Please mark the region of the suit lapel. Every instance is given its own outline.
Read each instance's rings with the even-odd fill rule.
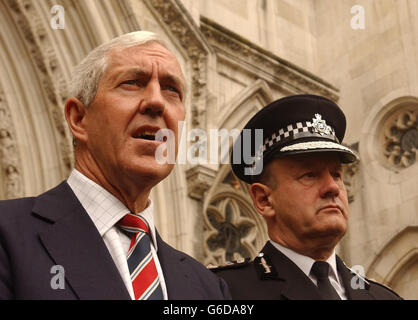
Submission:
[[[278,250],[268,241],[261,252],[268,258],[278,275],[265,280],[270,281],[274,287],[274,292],[282,298],[292,300],[302,300],[321,299],[316,286],[294,263]],[[280,286],[278,280],[284,281]],[[253,262],[257,264],[257,259]]]
[[[55,188],[37,198],[34,207],[34,214],[51,223],[49,228],[39,234],[40,239],[50,256],[57,265],[61,265],[64,269],[67,282],[79,299],[130,299],[129,294],[115,265],[97,229],[67,183],[63,182]]]
[[[165,283],[167,289],[168,299],[173,300],[191,299],[184,294],[194,291],[193,290],[190,285],[190,278],[188,271],[187,264],[184,263],[186,256],[173,248],[163,241],[157,231],[156,235],[158,248],[158,258],[163,271]]]
[[[375,298],[370,294],[369,289],[370,286],[366,280],[351,271],[337,255],[337,268],[340,275],[342,279],[346,292],[347,299],[352,300],[374,300]]]

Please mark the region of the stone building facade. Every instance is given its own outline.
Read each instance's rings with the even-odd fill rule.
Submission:
[[[73,165],[71,136],[64,119],[63,110],[72,68],[94,47],[120,34],[136,30],[150,30],[162,35],[181,63],[189,86],[186,125],[180,159],[173,173],[152,192],[158,230],[169,243],[206,264],[220,264],[236,258],[255,255],[267,239],[265,223],[253,208],[246,185],[236,179],[225,161],[209,161],[208,154],[200,153],[201,161],[188,161],[187,152],[198,144],[190,134],[195,128],[207,133],[206,146],[225,154],[218,140],[210,137],[210,129],[224,129],[231,144],[234,131],[241,129],[251,116],[269,102],[284,96],[299,93],[311,93],[323,95],[338,102],[347,116],[348,124],[345,143],[358,150],[360,161],[345,168],[344,178],[349,192],[351,212],[349,230],[337,249],[348,265],[360,266],[367,275],[393,288],[406,298],[418,300],[418,2],[414,0],[210,0],[0,0],[0,199],[37,195],[54,186],[67,177]]]

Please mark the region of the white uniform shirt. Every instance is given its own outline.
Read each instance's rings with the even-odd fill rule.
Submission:
[[[130,245],[131,239],[116,226],[117,222],[130,211],[122,202],[98,184],[91,180],[75,169],[74,169],[67,180],[67,182],[88,214],[99,232],[119,272],[132,299],[135,299],[128,266],[127,261],[127,255]],[[159,277],[163,294],[164,300],[167,300],[167,292],[163,274],[157,255],[157,249],[156,234],[153,216],[153,203],[148,199],[148,205],[146,209],[138,214],[146,220],[149,226],[151,237],[151,249]]]
[[[315,277],[311,275],[311,269],[315,261],[315,260],[307,256],[302,255],[271,240],[270,241],[274,247],[282,253],[287,257],[301,269],[312,281],[317,286],[317,281]],[[330,264],[331,268],[329,268],[329,279],[332,285],[342,300],[347,300],[347,298],[343,284],[337,271],[335,250],[330,257],[325,261]]]

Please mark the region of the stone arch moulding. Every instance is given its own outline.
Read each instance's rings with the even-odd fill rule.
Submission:
[[[15,130],[12,119],[10,110],[3,90],[0,83],[0,171],[0,199],[8,199],[22,197],[24,188],[23,185],[21,157],[17,146]]]
[[[221,112],[218,118],[219,128],[224,128],[228,129],[237,128],[242,128],[245,124],[255,113],[266,105],[274,100],[272,92],[269,86],[264,80],[258,79],[252,84],[241,91],[228,103],[228,106],[220,108]],[[246,115],[247,119],[237,119],[237,114],[241,114]],[[250,99],[255,99],[257,104],[255,106],[248,103]]]
[[[65,93],[66,86],[58,56],[51,44],[47,26],[44,12],[37,5],[42,2],[18,1],[9,0],[0,2],[1,30],[0,44],[1,70],[0,79],[3,95],[2,121],[10,121],[9,128],[3,126],[2,136],[3,164],[8,163],[3,170],[3,179],[6,186],[3,196],[7,198],[12,198],[37,194],[54,185],[62,179],[71,167],[72,154],[70,140],[65,128],[61,108],[61,99]],[[12,152],[14,160],[19,157],[19,165],[10,163]],[[6,102],[9,110],[5,112],[4,106]],[[9,129],[14,126],[13,132]]]
[[[36,70],[40,85],[46,98],[45,105],[55,131],[56,151],[61,160],[58,164],[62,176],[65,176],[70,170],[72,166],[72,153],[71,140],[64,120],[62,103],[66,99],[67,85],[65,74],[65,68],[62,64],[55,46],[55,40],[50,29],[49,21],[49,8],[44,7],[45,3],[20,0],[6,0],[4,4],[15,24],[21,38],[31,58]]]
[[[411,263],[418,263],[418,226],[408,226],[393,237],[379,252],[367,271],[367,277],[374,279],[396,290],[400,278],[406,277],[405,270],[405,266],[410,266]]]
[[[207,40],[217,55],[217,59],[232,65],[236,68],[254,76],[266,80],[272,88],[287,94],[302,93],[302,92],[318,94],[329,98],[334,101],[338,101],[339,97],[337,88],[315,75],[281,58],[235,33],[225,28],[214,21],[201,15],[200,20],[200,27]]]
[[[367,171],[375,179],[383,183],[399,183],[408,179],[418,174],[418,151],[416,143],[416,137],[418,133],[418,97],[409,95],[398,95],[395,98],[393,93],[388,101],[388,99],[383,100],[370,111],[369,115],[363,125],[359,147],[360,158],[364,164],[368,166]],[[415,139],[408,139],[406,151],[401,148],[404,146],[403,135],[408,137],[415,137]]]
[[[228,107],[221,108],[224,112],[218,117],[217,124],[217,128],[222,129],[226,129],[230,135],[228,136],[229,142],[227,153],[225,147],[222,143],[218,144],[218,160],[224,163],[225,157],[228,157],[229,151],[232,145],[233,140],[238,132],[253,115],[264,106],[273,100],[271,91],[266,82],[262,80],[257,80],[251,85],[239,92],[232,101],[228,103]],[[213,184],[215,177],[218,173],[213,168],[209,168],[202,165],[195,165],[187,170],[186,177],[187,177],[188,195],[193,198],[200,201],[204,198],[204,194]]]

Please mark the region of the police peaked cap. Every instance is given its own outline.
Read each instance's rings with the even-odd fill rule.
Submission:
[[[254,183],[262,171],[261,170],[271,159],[292,154],[320,152],[338,152],[343,163],[350,163],[355,161],[358,157],[353,151],[341,144],[345,133],[346,125],[346,119],[344,114],[337,104],[330,100],[321,96],[303,94],[285,97],[275,101],[266,106],[254,115],[245,126],[234,144],[231,156],[231,164],[233,171],[238,178],[248,183]]]

